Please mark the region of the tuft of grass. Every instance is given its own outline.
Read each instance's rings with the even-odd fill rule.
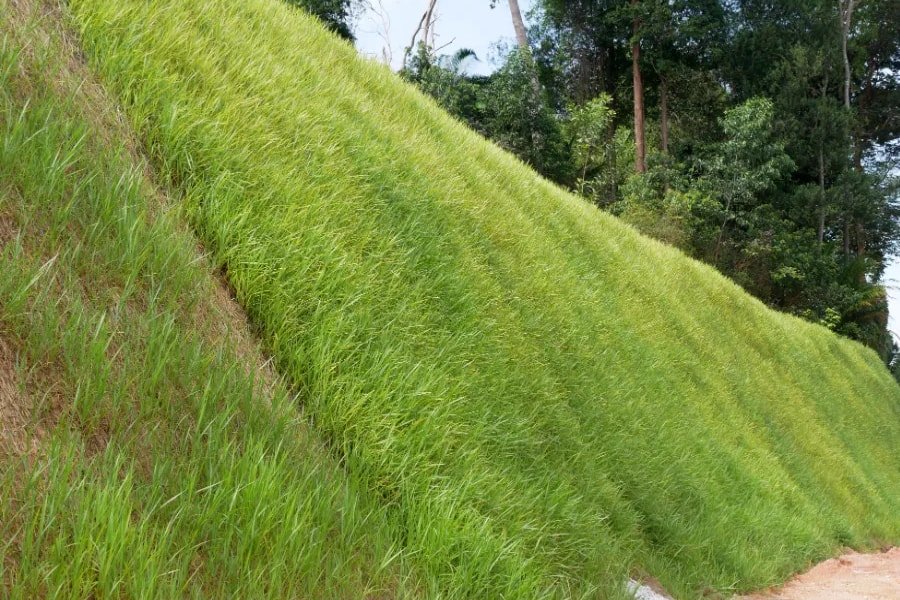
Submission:
[[[0,235],[0,341],[14,350],[19,399],[31,442],[27,452],[6,452],[0,459],[0,596],[6,598],[407,597],[420,593],[406,556],[393,542],[384,511],[327,454],[299,414],[294,393],[271,373],[176,209],[161,201],[124,123],[115,121],[115,108],[79,62],[64,13],[53,2],[0,2]]]

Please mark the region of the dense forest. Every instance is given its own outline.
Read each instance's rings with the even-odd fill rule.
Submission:
[[[433,97],[446,110],[513,153],[548,178],[580,194],[649,235],[679,247],[689,255],[713,265],[770,306],[816,322],[876,349],[887,363],[896,362],[897,347],[887,329],[887,292],[878,282],[900,239],[897,168],[900,153],[900,0],[653,0],[535,0],[526,33],[516,1],[510,4],[518,45],[507,53],[503,64],[491,76],[469,76],[464,69],[470,50],[442,56],[428,34],[435,2],[430,0],[415,8],[424,10],[419,33],[405,54],[402,75]],[[358,3],[351,0],[294,0],[350,36],[347,21]]]

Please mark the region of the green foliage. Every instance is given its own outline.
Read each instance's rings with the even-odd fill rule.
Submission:
[[[351,28],[351,21],[355,11],[359,8],[360,0],[284,0],[289,4],[299,7],[318,18],[332,31],[341,37],[353,41],[354,37]]]
[[[761,98],[755,98],[726,111],[721,123],[726,139],[709,151],[710,157],[703,162],[704,175],[702,187],[721,200],[725,207],[726,212],[734,210],[734,215],[726,215],[728,219],[739,218],[737,212],[751,210],[759,201],[760,194],[774,189],[782,178],[794,168],[793,163],[784,150],[783,142],[775,137],[772,124],[773,108],[771,101]]]
[[[32,21],[21,7],[0,0],[0,343],[14,349],[22,405],[27,431],[13,432],[4,395],[0,433],[0,597],[12,599],[53,598],[212,598],[417,596],[421,591],[402,553],[392,544],[383,509],[326,452],[297,411],[294,395],[284,383],[270,375],[245,326],[222,301],[227,295],[178,210],[145,178],[149,171],[115,108],[80,64],[60,19],[43,4]],[[30,437],[23,453],[9,452],[8,434]]]
[[[592,168],[586,170],[582,164],[582,177],[576,179],[576,192],[601,207],[610,207],[615,212],[614,204],[621,199],[620,189],[634,174],[635,149],[633,129],[629,127],[618,127],[611,136],[606,132],[606,138],[595,139],[603,147],[599,150],[606,154],[604,161],[592,164]],[[577,139],[570,126],[570,136]]]
[[[424,43],[420,42],[407,65],[401,70],[400,75],[405,79],[415,84],[419,89],[433,98],[445,110],[476,130],[483,132],[483,106],[479,100],[479,92],[486,82],[484,78],[467,77],[462,70],[466,61],[477,58],[474,52],[468,49],[461,49],[451,57],[443,56],[433,59],[430,50]]]
[[[461,73],[460,67],[463,61],[474,54],[464,49],[452,57],[432,57],[428,48],[421,42],[408,65],[401,71],[401,75],[435,100],[445,110],[521,159],[547,178],[562,183],[571,181],[573,172],[571,152],[563,134],[563,125],[550,108],[536,78],[533,62],[530,56],[521,54],[517,49],[510,52],[503,66],[489,77],[470,77]]]
[[[602,182],[597,182],[597,172],[608,165],[615,164],[614,153],[616,149],[612,135],[615,112],[611,107],[612,98],[605,94],[593,99],[583,106],[569,105],[569,117],[566,123],[568,134],[572,142],[572,155],[578,175],[575,187],[579,194],[588,197],[594,196],[599,188],[604,187]]]
[[[584,106],[603,94],[610,94],[615,117],[611,130],[631,126],[631,42],[639,41],[650,139],[650,181],[639,184],[656,199],[641,204],[639,219],[624,176],[614,176],[625,154],[613,153],[594,178],[582,176],[575,189],[618,215],[629,213],[643,231],[673,241],[693,255],[715,265],[770,306],[820,321],[828,308],[841,314],[842,332],[868,341],[882,356],[890,353],[890,336],[861,333],[872,325],[855,322],[852,298],[859,290],[843,281],[841,273],[860,258],[870,293],[899,241],[897,195],[888,183],[900,132],[888,109],[897,105],[898,87],[895,76],[900,37],[896,29],[882,26],[897,17],[897,2],[864,3],[857,9],[849,41],[852,110],[843,103],[843,66],[836,1],[802,0],[784,2],[691,0],[663,3],[610,0],[539,1],[533,15],[534,54],[543,80],[556,106]],[[668,190],[696,191],[722,203],[717,223],[701,219],[691,234],[673,236],[670,227],[657,228],[658,223],[672,223],[661,206]],[[767,106],[745,106],[742,114],[736,113],[746,101],[765,102]],[[826,307],[820,305],[822,297],[835,299]],[[767,166],[763,157],[770,155],[778,159]],[[711,226],[719,231],[709,243]],[[666,149],[662,149],[663,129],[667,135]],[[785,154],[794,166],[788,169]]]
[[[508,55],[504,64],[492,77],[479,96],[479,100],[482,107],[484,129],[489,138],[519,157],[549,179],[560,182],[569,180],[572,172],[571,158],[563,136],[561,123],[551,111],[539,86],[531,56],[514,49]]]
[[[695,190],[684,192],[671,188],[662,194],[652,180],[654,174],[651,169],[650,175],[631,175],[622,189],[624,200],[614,205],[615,214],[644,233],[690,253],[695,252],[700,248],[706,248],[715,242],[718,231],[714,223],[722,214],[722,207],[716,200]]]
[[[844,545],[900,537],[896,515],[900,509],[900,389],[873,353],[822,328],[766,309],[716,272],[644,237],[590,204],[557,188],[455,121],[381,67],[359,59],[304,18],[271,1],[72,0],[71,7],[99,76],[120,98],[161,179],[179,192],[192,226],[209,247],[320,435],[348,475],[382,501],[394,547],[415,564],[426,597],[624,598],[623,581],[635,569],[654,573],[679,597],[696,597],[708,586],[723,593],[766,585]],[[536,108],[528,65],[514,64],[497,80],[513,101]],[[504,113],[499,92],[486,109],[499,124],[522,116]],[[703,211],[705,199],[683,195],[668,204]],[[529,140],[512,127],[510,138]]]

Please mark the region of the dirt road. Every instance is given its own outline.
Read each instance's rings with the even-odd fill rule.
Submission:
[[[860,554],[852,552],[837,558],[823,562],[807,572],[795,578],[782,587],[753,595],[740,597],[736,600],[900,600],[900,546],[881,554]]]

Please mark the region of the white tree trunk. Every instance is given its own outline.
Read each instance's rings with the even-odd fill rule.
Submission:
[[[850,32],[852,25],[852,18],[853,12],[857,5],[857,0],[838,0],[839,6],[841,25],[841,38],[842,54],[844,69],[844,77],[843,98],[845,107],[848,111],[851,107],[850,98],[851,70],[848,53],[848,41]]]
[[[401,66],[401,68],[405,68],[410,54],[415,48],[416,44],[416,40],[420,33],[424,32],[422,40],[427,44],[429,32],[432,27],[432,17],[437,0],[427,0],[426,10],[419,22],[413,34],[409,45],[404,50]]]
[[[519,6],[518,0],[508,0],[509,4],[514,28],[518,45],[523,52],[529,52],[529,44],[526,30]]]

